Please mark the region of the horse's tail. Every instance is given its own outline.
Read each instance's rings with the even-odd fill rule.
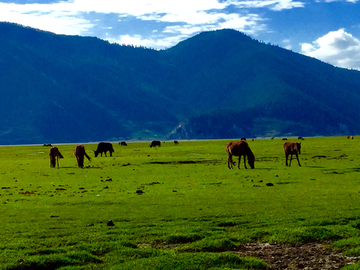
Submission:
[[[226,150],[228,157],[228,168],[231,169],[233,165],[234,167],[235,163],[232,158],[232,154],[229,147],[231,144],[231,142],[228,146],[227,144]]]
[[[299,154],[301,154],[301,143],[297,143],[297,149]]]
[[[64,158],[62,154],[59,152],[58,153],[59,158]]]

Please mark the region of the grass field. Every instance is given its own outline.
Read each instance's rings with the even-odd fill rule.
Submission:
[[[94,157],[92,150],[96,150],[96,145],[86,144],[85,148],[92,159],[91,163],[85,159],[85,169],[78,169],[73,154],[74,145],[57,145],[65,158],[60,160],[60,168],[50,168],[49,148],[41,146],[6,146],[0,147],[0,246],[0,269],[267,269],[266,263],[260,259],[241,256],[233,252],[240,245],[246,243],[315,243],[330,242],[328,248],[339,251],[348,256],[360,256],[360,142],[358,138],[348,140],[344,137],[328,137],[324,138],[306,138],[302,141],[301,168],[294,159],[291,167],[286,167],[281,139],[268,139],[248,141],[256,159],[254,170],[248,169],[228,169],[225,145],[230,140],[200,141],[180,141],[179,146],[167,141],[158,148],[150,148],[148,143],[128,143],[127,147],[114,144],[115,152],[112,157]],[[360,269],[359,263],[343,269]],[[106,226],[111,219],[115,226]]]

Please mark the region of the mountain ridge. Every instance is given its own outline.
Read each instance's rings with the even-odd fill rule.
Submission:
[[[360,99],[360,72],[338,68],[309,57],[275,46],[259,42],[238,31],[227,29],[201,33],[166,50],[157,51],[150,49],[112,44],[94,37],[65,36],[8,23],[0,23],[0,77],[2,97],[0,109],[0,144],[19,144],[26,143],[94,141],[124,139],[201,139],[274,136],[319,136],[359,134],[360,130],[356,124],[360,119],[356,112]]]

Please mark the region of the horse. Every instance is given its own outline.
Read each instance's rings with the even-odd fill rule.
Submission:
[[[74,154],[77,160],[78,166],[79,168],[83,168],[84,164],[84,155],[90,162],[91,160],[91,159],[87,154],[85,151],[85,147],[84,146],[80,144],[79,146],[78,144],[74,150]]]
[[[180,143],[176,140],[174,140],[174,144],[177,145]]]
[[[285,142],[283,146],[285,154],[286,160],[285,164],[290,167],[291,165],[292,158],[293,154],[295,154],[298,162],[298,165],[301,166],[299,161],[298,154],[301,154],[301,143],[295,142]],[[288,156],[291,155],[289,165],[288,162]]]
[[[60,158],[64,158],[60,152],[57,147],[56,148],[55,146],[51,148],[49,153],[50,161],[50,166],[51,168],[55,168],[57,162],[57,166],[59,169],[59,164],[58,159]]]
[[[244,156],[244,165],[245,169],[247,169],[246,162],[246,156],[248,159],[248,164],[250,165],[251,169],[254,169],[255,156],[249,147],[247,142],[243,140],[239,140],[241,141],[235,141],[229,142],[226,146],[226,150],[228,157],[228,169],[232,169],[235,164],[236,163],[232,160],[232,156],[239,156],[238,167],[240,170],[240,164],[241,156]]]

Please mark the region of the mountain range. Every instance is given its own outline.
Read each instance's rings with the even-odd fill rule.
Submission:
[[[115,44],[93,37],[58,35],[11,23],[0,23],[0,144],[61,143],[120,140],[183,139],[211,139],[253,137],[315,136],[352,135],[360,133],[360,116],[357,112],[360,102],[360,72],[336,67],[320,61],[273,45],[260,42],[238,31],[227,29],[201,33],[166,50],[159,50]]]

